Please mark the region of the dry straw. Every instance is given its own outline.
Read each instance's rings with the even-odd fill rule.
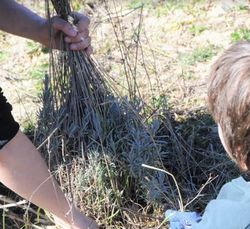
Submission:
[[[143,163],[161,167],[161,160],[165,154],[161,149],[162,142],[155,140],[154,135],[158,126],[150,128],[145,126],[139,114],[141,110],[137,106],[138,102],[135,100],[136,90],[130,92],[129,99],[118,96],[106,75],[98,67],[94,60],[82,51],[72,51],[62,42],[61,51],[51,50],[50,61],[50,70],[45,79],[43,98],[43,106],[39,113],[38,130],[36,136],[36,142],[47,158],[51,171],[56,171],[58,179],[65,191],[76,202],[86,211],[92,213],[98,213],[97,218],[106,225],[111,224],[115,221],[126,224],[122,218],[126,208],[131,205],[146,207],[151,197],[160,197],[162,190],[155,188],[157,178],[153,185],[150,189],[151,176],[158,173],[148,171],[141,166]],[[57,1],[53,0],[52,3],[57,14],[63,18],[77,23],[76,19],[72,20],[71,11],[69,1]],[[47,0],[47,10],[50,14],[50,5]]]

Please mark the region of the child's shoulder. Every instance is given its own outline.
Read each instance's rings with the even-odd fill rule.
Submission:
[[[244,198],[244,201],[250,201],[250,182],[248,182],[241,176],[237,178],[232,180],[229,182],[223,185],[217,197],[217,199],[226,199],[238,201],[242,201]]]

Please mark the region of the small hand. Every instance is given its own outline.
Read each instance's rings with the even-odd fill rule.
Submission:
[[[199,222],[201,220],[201,216],[198,213],[194,212],[181,212],[173,210],[167,210],[165,213],[165,215],[168,219],[170,223],[170,229],[187,229],[192,227],[192,224]]]
[[[57,16],[56,16],[51,19],[52,25],[52,44],[54,48],[59,49],[60,49],[60,35],[62,31],[65,34],[64,41],[69,44],[69,48],[72,50],[84,50],[89,56],[93,51],[91,45],[91,39],[89,36],[89,29],[88,31],[90,21],[89,21],[88,17],[85,16],[79,13],[72,13],[72,17],[78,21],[76,25],[74,26],[73,26],[68,22],[64,20]],[[45,42],[42,42],[45,46],[50,47],[50,42],[48,38]],[[48,27],[48,22],[47,25]]]

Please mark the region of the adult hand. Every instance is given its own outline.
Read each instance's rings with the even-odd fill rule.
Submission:
[[[72,13],[72,18],[74,18],[77,23],[75,26],[72,25],[68,22],[60,18],[61,17],[56,16],[51,19],[52,27],[52,40],[49,39],[45,39],[40,42],[49,48],[50,44],[51,41],[52,41],[52,47],[58,49],[60,49],[61,36],[61,32],[65,33],[64,34],[64,41],[69,44],[69,48],[72,50],[84,50],[89,56],[93,51],[91,45],[91,39],[89,36],[89,25],[90,23],[89,18],[79,13]],[[45,27],[48,29],[49,24],[46,21]]]

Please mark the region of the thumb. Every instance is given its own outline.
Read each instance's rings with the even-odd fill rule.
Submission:
[[[73,28],[71,24],[57,16],[52,18],[52,27],[57,30],[61,31],[66,35],[71,37],[75,37],[77,34],[77,30]]]

